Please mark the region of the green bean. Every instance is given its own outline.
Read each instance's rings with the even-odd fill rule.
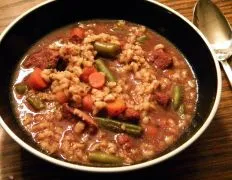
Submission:
[[[114,57],[118,54],[120,50],[120,46],[117,44],[103,42],[99,42],[97,40],[94,44],[94,48],[97,52],[100,55],[104,57]]]
[[[103,60],[99,59],[98,58],[95,62],[98,70],[104,73],[105,73],[107,80],[111,82],[116,82],[116,79],[110,71],[105,64]]]
[[[103,118],[98,117],[94,118],[96,119],[100,126],[106,129],[116,132],[123,132],[133,136],[139,136],[141,135],[143,130],[142,127],[141,127],[137,125],[126,123],[121,122],[114,120],[106,118]]]
[[[137,42],[142,43],[143,43],[149,38],[145,35],[143,35],[137,38]]]
[[[26,98],[27,102],[36,110],[41,110],[45,108],[45,104],[43,103],[39,97],[34,96],[30,96]]]
[[[177,110],[179,107],[182,101],[183,92],[182,91],[182,87],[178,85],[176,85],[176,87],[175,85],[173,89],[172,100],[172,104],[174,109]]]
[[[89,160],[93,162],[95,162],[107,164],[117,164],[119,165],[123,163],[123,160],[119,157],[112,155],[101,152],[97,151],[99,152],[90,152],[88,155]]]
[[[23,84],[17,84],[16,86],[15,84],[15,89],[17,93],[21,95],[25,94],[25,92],[26,92],[28,88],[27,85]]]

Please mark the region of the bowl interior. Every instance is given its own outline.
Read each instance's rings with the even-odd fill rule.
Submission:
[[[1,73],[0,80],[1,85],[0,92],[1,95],[0,104],[2,110],[1,115],[4,122],[15,135],[34,148],[38,149],[28,136],[25,135],[15,119],[12,112],[9,97],[11,84],[11,77],[18,62],[30,47],[39,39],[50,32],[60,27],[80,21],[94,19],[122,19],[147,26],[160,34],[166,38],[171,42],[184,54],[195,73],[199,85],[198,90],[199,94],[196,113],[192,125],[187,133],[179,140],[177,144],[165,152],[166,153],[180,146],[191,138],[205,122],[209,115],[215,102],[217,94],[217,87],[218,79],[216,66],[209,48],[201,37],[189,24],[172,12],[156,4],[148,2],[136,0],[132,3],[126,1],[118,0],[105,2],[97,1],[85,1],[71,2],[74,4],[69,4],[64,1],[53,1],[33,11],[16,23],[7,33],[3,38],[0,45],[0,69]],[[89,5],[96,8],[89,9]]]

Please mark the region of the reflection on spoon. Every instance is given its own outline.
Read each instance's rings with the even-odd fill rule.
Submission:
[[[209,41],[211,44],[216,53],[216,57],[221,63],[225,71],[230,83],[232,88],[232,70],[228,62],[227,61],[232,55],[232,33],[231,28],[228,22],[225,17],[220,10],[212,1],[208,0],[198,0],[194,9],[193,19],[193,23],[199,28]]]

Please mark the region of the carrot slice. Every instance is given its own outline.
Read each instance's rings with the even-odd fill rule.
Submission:
[[[85,30],[84,29],[80,27],[75,27],[77,28],[73,28],[70,33],[71,37],[78,37],[80,39],[84,39],[85,35]]]
[[[41,74],[42,70],[38,68],[35,68],[34,70],[29,76],[26,81],[26,84],[33,89],[37,90],[41,90],[47,87],[47,83],[45,81],[42,77]]]
[[[108,103],[106,108],[107,108],[108,115],[113,117],[116,116],[120,115],[121,113],[125,111],[126,107],[126,106],[125,102],[121,99],[116,99],[115,101]]]
[[[105,75],[99,72],[95,72],[91,74],[90,74],[89,78],[89,82],[90,86],[94,88],[98,88],[98,89],[103,87],[105,83]]]
[[[93,103],[94,103],[90,94],[89,94],[85,96],[82,100],[83,109],[90,112],[93,110]]]
[[[93,67],[85,67],[83,70],[82,74],[80,76],[81,81],[85,82],[86,83],[90,82],[89,81],[89,75],[95,72],[97,72],[96,68],[92,66]]]
[[[55,99],[61,104],[63,104],[67,102],[68,100],[68,98],[63,91],[60,91],[55,94]]]

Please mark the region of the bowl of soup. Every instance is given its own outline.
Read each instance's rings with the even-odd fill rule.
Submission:
[[[61,1],[47,1],[25,13],[16,20],[2,33],[0,46],[1,62],[1,70],[5,75],[1,77],[1,93],[3,97],[0,106],[6,109],[1,115],[0,124],[12,138],[23,147],[37,156],[52,163],[77,170],[100,172],[115,172],[133,170],[153,165],[169,158],[182,151],[200,136],[211,122],[219,104],[221,85],[220,69],[207,42],[200,32],[187,20],[181,15],[167,7],[156,2],[138,1],[131,3],[124,2],[125,6],[121,7],[119,2],[111,2],[112,9],[103,8],[102,2],[93,2],[95,10],[86,11],[89,6],[87,2],[79,2],[78,7],[83,7],[77,13],[74,2],[69,3]],[[136,13],[143,12],[143,16]]]

